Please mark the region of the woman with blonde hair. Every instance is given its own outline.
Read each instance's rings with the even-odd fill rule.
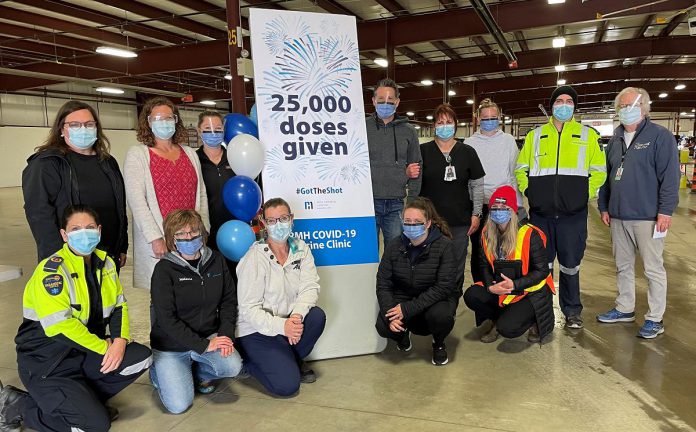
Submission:
[[[510,186],[502,186],[493,193],[489,201],[490,215],[482,231],[481,264],[482,280],[466,290],[464,297],[465,304],[476,313],[476,326],[489,319],[492,323],[491,330],[480,338],[483,343],[492,343],[501,335],[507,338],[517,338],[529,329],[528,340],[533,343],[539,342],[554,329],[554,316],[552,303],[553,281],[549,271],[546,252],[546,238],[541,230],[530,224],[518,223],[516,191]]]
[[[168,251],[164,239],[163,221],[171,211],[182,209],[196,210],[200,214],[205,226],[209,227],[207,197],[199,160],[194,150],[187,146],[188,135],[176,106],[167,98],[159,96],[146,101],[141,111],[137,128],[137,139],[144,145],[131,147],[127,153],[124,169],[127,200],[133,214],[134,228],[133,232],[134,252],[134,287],[149,288],[152,273],[156,263]]]
[[[500,129],[500,110],[497,104],[488,98],[482,100],[478,108],[477,115],[480,129],[464,141],[476,151],[486,174],[483,179],[484,203],[488,202],[493,192],[499,187],[505,185],[510,185],[516,188],[516,180],[514,172],[519,152],[515,139],[512,135],[504,132]],[[473,281],[480,282],[482,275],[480,271],[481,265],[480,259],[481,231],[484,225],[489,211],[488,206],[483,205],[481,223],[478,229],[471,234],[471,241],[472,247],[470,267]],[[522,196],[518,193],[517,198],[518,207],[521,211],[520,216],[525,217]]]
[[[448,364],[448,356],[444,340],[453,328],[461,287],[456,285],[456,263],[451,233],[447,223],[437,212],[432,202],[428,198],[419,197],[406,204],[403,215],[403,234],[388,243],[380,262],[377,278],[377,296],[380,310],[376,323],[376,329],[381,336],[396,341],[398,350],[406,352],[412,349],[410,334],[433,335],[432,364],[438,366]]]

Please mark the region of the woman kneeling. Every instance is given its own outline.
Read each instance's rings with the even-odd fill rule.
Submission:
[[[200,215],[193,210],[178,210],[169,214],[164,223],[165,240],[168,251],[155,267],[151,280],[152,314],[151,342],[154,356],[154,363],[150,375],[153,385],[157,388],[161,401],[169,412],[176,414],[184,412],[192,405],[195,386],[198,391],[205,394],[213,392],[215,388],[213,381],[218,379],[237,376],[241,369],[242,363],[233,341],[238,310],[235,285],[224,258],[220,253],[205,246],[207,233]]]
[[[486,320],[492,320],[492,327],[489,332],[481,337],[481,342],[488,343],[496,341],[499,334],[507,338],[517,338],[529,330],[528,339],[531,343],[539,342],[554,329],[554,316],[552,304],[553,280],[548,267],[546,249],[546,238],[541,230],[530,224],[519,224],[517,216],[517,201],[515,190],[509,186],[502,186],[495,191],[489,201],[489,218],[482,233],[481,264],[481,272],[483,280],[468,288],[464,295],[465,304],[476,313],[476,325],[480,325]]]

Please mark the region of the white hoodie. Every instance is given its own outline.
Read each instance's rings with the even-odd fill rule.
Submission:
[[[517,185],[514,172],[516,167],[519,151],[513,136],[499,130],[491,136],[487,136],[478,131],[468,138],[464,142],[474,148],[477,153],[485,171],[484,184],[484,189],[485,203],[487,204],[491,196],[496,189],[504,185],[509,185],[517,189]],[[523,201],[521,194],[517,191],[518,205],[522,207]]]

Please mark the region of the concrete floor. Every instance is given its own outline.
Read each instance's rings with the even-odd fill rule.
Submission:
[[[320,378],[314,385],[303,385],[299,396],[281,400],[267,395],[253,380],[227,381],[213,395],[196,397],[194,405],[186,414],[175,416],[164,413],[148,380],[143,377],[112,401],[122,412],[112,431],[199,431],[229,428],[242,431],[316,430],[399,431],[532,431],[561,430],[584,431],[651,431],[696,430],[696,322],[695,318],[696,264],[693,247],[696,242],[696,196],[683,192],[667,242],[665,257],[670,289],[665,323],[666,333],[651,342],[634,337],[646,311],[645,279],[638,279],[637,323],[600,326],[593,316],[612,307],[615,294],[615,276],[608,230],[600,223],[596,209],[590,211],[588,247],[581,272],[586,329],[574,333],[558,325],[551,341],[543,346],[528,344],[524,338],[485,345],[478,342],[478,331],[473,328],[473,314],[461,303],[455,328],[447,341],[451,363],[438,369],[430,364],[430,340],[414,337],[415,350],[404,356],[391,345],[382,354],[322,361],[313,364]],[[0,264],[21,265],[25,277],[0,284],[0,378],[5,383],[19,385],[13,339],[21,319],[22,288],[35,265],[35,247],[24,217],[20,188],[0,189]],[[130,288],[132,267],[125,267],[122,278],[128,296],[135,338],[142,342],[148,341],[148,292]]]

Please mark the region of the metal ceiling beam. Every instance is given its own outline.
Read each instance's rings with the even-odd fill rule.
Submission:
[[[636,32],[634,36],[634,39],[646,37],[643,35],[654,21],[657,15],[653,14],[649,14],[651,15],[647,15],[641,26]]]
[[[662,37],[669,36],[686,17],[688,16],[688,12],[683,12],[671,18],[673,19],[660,31],[659,36]]]
[[[428,59],[424,57],[410,48],[405,46],[401,46],[399,47],[395,47],[395,50],[399,52],[413,61],[419,64],[427,64],[432,63]],[[375,81],[377,80],[372,80]]]
[[[477,45],[477,46],[482,52],[485,56],[491,56],[495,55],[495,53],[485,41],[482,36],[475,36],[470,39]]]
[[[472,8],[461,8],[432,13],[398,17],[388,21],[391,33],[390,42],[396,46],[474,36],[487,33],[487,30]],[[517,2],[502,2],[489,5],[491,12],[502,29],[507,33],[531,28],[573,24],[583,22],[596,21],[597,5],[593,2],[583,2],[579,0],[569,0],[561,7],[550,10],[546,0],[528,0],[523,3]],[[678,10],[693,6],[693,0],[669,0],[645,7],[645,0],[601,1],[604,14],[644,5],[639,10],[627,12],[618,16],[630,16],[636,13],[654,13]],[[378,49],[385,47],[385,20],[377,20],[358,24],[359,47],[364,50]],[[413,29],[427,29],[427,31],[417,31]]]
[[[524,35],[522,31],[514,31],[513,34],[520,47],[521,51],[525,52],[529,50],[527,42]]]
[[[225,8],[221,8],[202,0],[168,0],[177,4],[188,8],[193,10],[226,22],[226,13]]]
[[[270,0],[245,0],[248,4],[253,6],[267,9],[282,10],[286,10],[288,9],[284,7],[277,3]]]
[[[353,12],[339,3],[333,0],[313,0],[317,5],[329,13],[356,16]]]
[[[463,58],[446,43],[443,41],[433,41],[432,44],[435,48],[443,52],[448,57],[452,60],[457,60]]]
[[[60,46],[82,51],[94,53],[98,43],[72,37],[42,32],[38,32],[31,28],[0,22],[0,34],[9,35],[20,38],[25,38],[34,42]],[[5,38],[0,41],[0,47],[10,46],[18,41],[13,38],[9,39]]]
[[[393,15],[398,16],[402,15],[409,14],[409,11],[396,0],[374,0],[383,7]]]
[[[608,27],[608,20],[603,20],[598,23],[596,30],[595,36],[594,43],[600,43],[602,42]]]
[[[446,9],[450,9],[449,10],[458,8],[458,5],[455,0],[439,0],[440,4]]]
[[[40,54],[52,57],[64,58],[73,56],[76,54],[75,50],[45,43],[40,43],[27,40],[18,40],[14,41],[8,41],[7,44],[0,44],[0,57],[2,53],[15,52],[19,54],[25,53]]]

